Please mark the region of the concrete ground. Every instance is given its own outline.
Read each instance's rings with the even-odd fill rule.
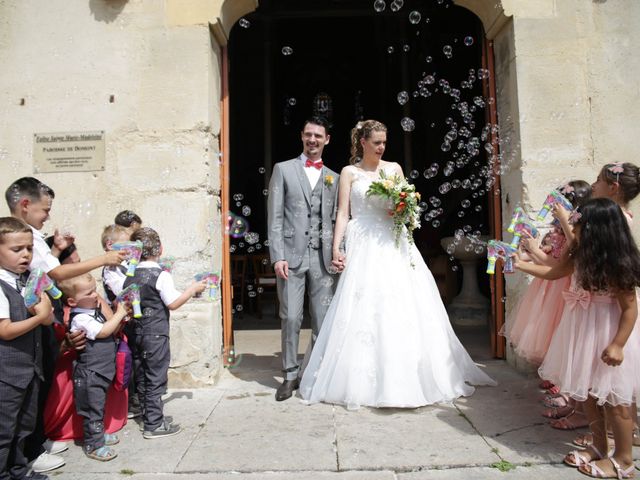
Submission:
[[[587,478],[561,463],[563,455],[572,449],[570,442],[576,433],[553,430],[542,417],[536,378],[526,377],[499,360],[481,360],[481,366],[500,383],[497,387],[480,387],[472,397],[461,399],[451,406],[431,406],[412,410],[363,408],[354,412],[341,407],[323,404],[307,406],[297,398],[275,403],[274,394],[279,382],[279,330],[250,330],[236,332],[236,349],[241,353],[236,366],[226,370],[216,388],[189,391],[173,390],[166,396],[165,411],[185,428],[179,435],[162,439],[144,440],[136,422],[130,422],[120,434],[121,443],[115,447],[119,456],[111,462],[102,463],[86,458],[77,444],[62,454],[68,463],[50,474],[52,478],[80,480],[122,478],[145,479],[248,480],[359,480],[536,479],[553,476],[564,479]],[[306,345],[309,331],[303,331],[302,345]]]

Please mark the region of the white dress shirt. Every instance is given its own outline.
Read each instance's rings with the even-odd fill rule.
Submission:
[[[51,249],[47,244],[42,233],[31,226],[33,233],[34,247],[32,260],[30,264],[30,270],[32,271],[37,268],[41,269],[46,273],[61,265],[60,264],[59,259],[51,253]]]
[[[0,319],[10,319],[10,307],[9,302],[7,298],[2,289],[0,289]],[[18,277],[18,275],[14,273],[4,269],[0,268],[0,278],[14,288],[16,288],[16,280]]]
[[[301,154],[300,157],[302,162],[303,168],[308,179],[312,190],[314,189],[322,173],[322,169],[318,169],[312,166],[306,168],[305,164],[308,158],[305,154]]]

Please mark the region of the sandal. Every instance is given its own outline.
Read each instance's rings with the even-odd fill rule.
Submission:
[[[581,413],[573,411],[573,412],[566,416],[552,421],[550,423],[551,427],[556,429],[565,430],[575,430],[573,429],[588,427],[589,423],[585,415]],[[577,416],[581,417],[576,419]]]
[[[602,478],[625,479],[633,478],[634,476],[635,465],[633,464],[624,470],[617,461],[612,457],[608,457],[608,459],[614,467],[614,474],[607,474],[593,461],[585,465],[579,466],[578,469],[581,473],[594,478]]]
[[[541,415],[547,418],[558,419],[566,417],[574,413],[573,407],[567,405],[563,407],[553,407],[546,409],[542,411]]]
[[[92,459],[105,462],[113,459],[117,457],[117,453],[113,450],[107,446],[102,446],[91,451],[85,452],[88,457]]]
[[[571,442],[575,445],[582,448],[586,448],[593,444],[593,434],[590,432],[583,434],[579,435]],[[613,432],[607,431],[607,435],[609,439],[609,444],[612,445],[613,443],[612,438],[613,440]],[[635,442],[635,436],[634,439]]]
[[[563,462],[567,465],[573,467],[577,467],[589,465],[591,462],[605,458],[597,448],[593,445],[589,445],[586,450],[574,450],[570,452],[563,458]],[[584,455],[585,452],[589,451],[590,449],[596,456],[587,458]]]
[[[105,433],[104,436],[104,445],[109,446],[115,445],[119,443],[119,437],[115,434]]]
[[[542,398],[542,402],[545,407],[552,408],[560,408],[568,406],[568,398],[564,395],[560,394],[556,396],[547,395]]]

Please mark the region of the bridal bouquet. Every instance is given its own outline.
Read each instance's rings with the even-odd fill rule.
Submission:
[[[417,203],[420,201],[420,193],[415,191],[415,186],[411,184],[405,179],[396,174],[389,176],[382,170],[380,172],[380,180],[373,182],[366,193],[367,196],[374,195],[378,195],[392,200],[393,204],[393,209],[389,211],[389,215],[393,218],[394,225],[393,229],[396,236],[396,246],[399,246],[400,237],[404,230],[410,244],[414,244],[413,235],[413,230],[420,227],[420,216],[421,210]],[[406,226],[406,230],[402,229]]]

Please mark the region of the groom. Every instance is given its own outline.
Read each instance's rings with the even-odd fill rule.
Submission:
[[[278,163],[274,167],[270,181],[268,201],[268,230],[270,257],[277,279],[277,290],[280,308],[283,372],[284,381],[276,393],[276,401],[282,401],[291,397],[294,390],[298,388],[301,371],[297,360],[300,328],[302,323],[305,291],[308,293],[312,332],[312,346],[315,341],[334,292],[334,274],[336,269],[332,267],[333,222],[338,188],[338,175],[323,165],[321,157],[324,148],[330,141],[328,121],[321,117],[313,117],[304,123],[301,137],[304,151],[299,157]]]

